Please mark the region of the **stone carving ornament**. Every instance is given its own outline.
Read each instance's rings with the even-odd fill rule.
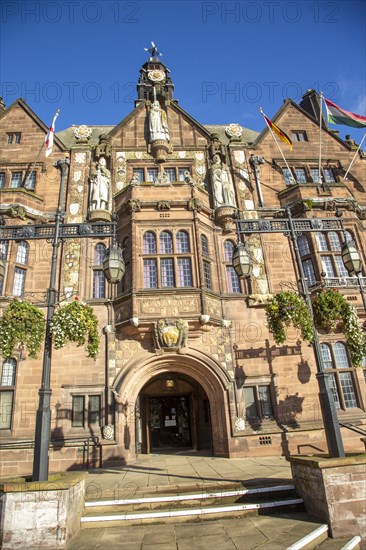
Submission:
[[[92,133],[92,129],[85,125],[81,125],[75,128],[74,129],[74,135],[77,140],[86,140],[86,141],[91,137]]]
[[[178,319],[174,322],[166,319],[159,319],[155,324],[154,331],[157,348],[162,350],[167,349],[180,352],[183,348],[187,346],[188,332],[188,322],[182,319]]]
[[[225,128],[225,132],[228,137],[240,138],[241,137],[243,132],[242,128],[239,124],[235,123],[231,123]]]

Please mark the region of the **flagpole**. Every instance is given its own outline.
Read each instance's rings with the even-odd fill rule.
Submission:
[[[347,176],[356,158],[357,154],[358,154],[364,140],[366,136],[366,131],[358,147],[357,151],[356,151],[354,156],[348,168],[344,177],[345,180],[347,180]]]
[[[34,171],[35,171],[36,165],[39,159],[42,152],[43,148],[45,144],[45,140],[44,140],[41,146],[36,159],[29,174],[27,176],[26,174],[25,182],[26,184],[27,179],[30,179]],[[55,121],[59,115],[60,111],[60,109],[57,109],[57,110],[54,117],[48,132],[47,135],[47,137],[51,130],[54,126]]]
[[[26,184],[27,179],[30,179],[34,171],[35,171],[36,165],[39,159],[42,152],[44,146],[44,142],[43,142],[40,148],[39,152],[30,172],[27,176],[26,174],[25,182]]]
[[[267,123],[266,118],[263,119],[265,120],[267,127],[268,127],[277,146],[283,159],[286,166],[290,174],[291,178],[291,179],[294,183],[295,184],[296,183],[294,179],[290,168],[280,147],[279,143],[278,143],[273,131],[272,130],[269,124]],[[259,107],[259,111],[260,111],[263,117],[265,117],[264,113],[261,107]]]
[[[321,172],[321,166],[322,146],[322,112],[323,96],[323,92],[321,92],[320,95],[320,109],[319,130],[319,155],[318,174],[319,182],[323,190],[325,190],[324,189]]]

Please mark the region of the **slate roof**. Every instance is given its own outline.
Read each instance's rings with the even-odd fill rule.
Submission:
[[[76,140],[74,134],[74,129],[80,126],[78,125],[74,125],[70,127],[55,133],[56,136],[69,148],[76,144]],[[99,137],[102,133],[107,134],[116,126],[88,126],[92,131],[92,136],[88,141],[88,145],[94,146],[98,145],[99,141]]]

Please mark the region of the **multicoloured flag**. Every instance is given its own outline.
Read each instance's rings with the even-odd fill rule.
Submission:
[[[287,134],[276,125],[261,111],[261,113],[264,118],[266,122],[268,127],[284,142],[288,144],[290,148],[290,152],[292,149],[292,141]]]
[[[60,111],[58,110],[57,110],[52,122],[52,123],[46,136],[45,137],[46,150],[45,155],[47,157],[51,155],[53,148],[54,136],[55,126],[55,122],[58,116]]]
[[[366,127],[366,117],[344,110],[328,99],[324,98],[325,103],[327,111],[327,118],[329,123],[336,124],[345,125],[357,128],[362,128]]]

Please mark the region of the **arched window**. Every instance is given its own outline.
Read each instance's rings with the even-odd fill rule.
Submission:
[[[18,245],[17,253],[16,258],[16,262],[19,263],[26,265],[28,263],[29,251],[29,244],[25,241],[21,241]]]
[[[12,423],[14,400],[15,385],[16,365],[15,359],[11,358],[6,358],[2,365],[0,392],[0,429],[11,429]]]
[[[176,243],[177,253],[188,253],[190,252],[189,239],[188,233],[182,230],[177,232],[176,237]]]
[[[156,238],[155,233],[151,232],[152,231],[148,231],[144,233],[143,238],[143,253],[146,254],[154,254],[157,252],[156,243]]]
[[[298,239],[298,243],[299,251],[301,256],[306,256],[304,255],[310,254],[310,250],[308,240],[306,236],[305,235],[301,235]]]
[[[336,366],[339,368],[348,368],[350,367],[349,363],[345,344],[341,343],[342,342],[338,342],[333,345],[333,347],[335,358]]]
[[[105,298],[106,282],[104,272],[102,268],[103,262],[105,258],[106,252],[106,246],[102,243],[97,243],[94,249],[94,256],[93,279],[93,292],[92,294],[94,299],[98,299]]]
[[[227,240],[223,242],[224,252],[224,256],[225,262],[230,265],[226,265],[227,282],[228,292],[231,293],[241,293],[240,280],[232,265],[232,260],[234,248],[234,244],[231,240]]]
[[[202,255],[208,257],[209,257],[209,250],[208,239],[206,235],[202,234],[201,237],[201,243]]]
[[[232,241],[228,240],[227,240],[223,242],[224,250],[224,256],[225,262],[232,263],[233,252],[234,248],[234,244]]]
[[[171,233],[167,231],[164,231],[160,233],[160,253],[163,254],[171,254],[173,251],[172,237]]]
[[[332,368],[334,367],[332,358],[330,348],[327,344],[321,344],[321,348],[322,354],[323,364],[324,368]]]
[[[102,243],[97,243],[94,249],[94,265],[99,266],[103,264],[105,258],[106,252],[106,246]]]

